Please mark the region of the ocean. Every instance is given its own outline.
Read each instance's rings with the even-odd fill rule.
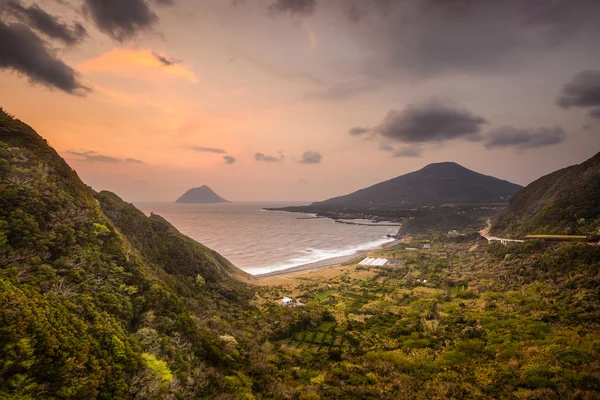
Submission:
[[[163,217],[176,227],[179,231],[221,254],[238,267],[251,274],[256,275],[285,269],[338,257],[351,255],[360,251],[376,248],[394,240],[385,236],[397,233],[398,228],[391,226],[368,226],[341,224],[326,218],[308,218],[315,215],[283,212],[263,211],[265,207],[282,207],[292,205],[303,205],[303,203],[269,203],[247,202],[208,205],[140,202],[134,205],[148,215],[152,212]]]

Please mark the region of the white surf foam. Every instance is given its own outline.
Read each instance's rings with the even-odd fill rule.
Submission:
[[[290,259],[283,263],[264,267],[256,267],[244,268],[245,271],[253,275],[258,275],[272,272],[285,270],[291,268],[313,263],[344,256],[350,256],[362,251],[371,250],[378,248],[383,245],[394,241],[396,239],[385,237],[377,240],[364,243],[357,246],[342,249],[326,250],[324,249],[308,248],[304,251],[305,255]]]

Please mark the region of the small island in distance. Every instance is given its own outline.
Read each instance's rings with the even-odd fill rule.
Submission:
[[[190,189],[185,193],[177,199],[175,203],[190,204],[216,204],[231,203],[231,202],[221,197],[214,192],[209,186],[203,185],[203,186]]]

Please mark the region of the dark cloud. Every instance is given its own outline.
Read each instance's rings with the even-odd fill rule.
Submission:
[[[123,42],[135,36],[138,32],[151,29],[158,20],[158,18],[145,0],[84,0],[84,10],[92,19],[98,28],[119,42]],[[170,2],[159,2],[163,5],[168,5]]]
[[[549,128],[545,127],[524,129],[519,129],[509,126],[499,128],[488,133],[485,140],[485,147],[489,149],[505,147],[512,147],[520,149],[529,149],[558,144],[563,142],[566,138],[566,134],[563,129],[559,126]]]
[[[112,163],[122,163],[143,164],[143,161],[136,159],[131,158],[121,159],[115,157],[99,154],[94,151],[80,151],[82,152],[74,151],[68,151],[67,153],[74,156],[79,157],[83,161],[91,162]]]
[[[354,127],[349,130],[349,134],[357,136],[360,135],[370,132],[370,129],[368,128],[358,127]]]
[[[379,147],[378,149],[381,151],[385,151],[389,152],[394,151],[394,148],[389,144],[385,142],[380,142]]]
[[[313,13],[315,9],[317,4],[317,0],[277,0],[269,6],[269,10],[275,13],[280,13],[301,14],[309,14]]]
[[[256,153],[255,156],[255,160],[258,161],[266,162],[270,163],[281,162],[283,161],[283,155],[278,158],[273,156],[266,155],[262,153]]]
[[[233,156],[225,155],[224,157],[223,155],[223,159],[225,163],[226,164],[234,164],[237,160]]]
[[[597,108],[590,110],[589,115],[593,118],[599,118],[600,120],[600,107],[598,108]]]
[[[202,152],[206,152],[220,154],[225,154],[227,153],[224,149],[207,147],[194,146],[190,147],[194,150]]]
[[[306,164],[319,164],[321,161],[323,157],[320,153],[312,151],[307,151],[305,152],[304,152],[300,160],[299,159],[299,163]]]
[[[393,152],[393,157],[402,157],[417,158],[422,156],[422,149],[418,147],[412,146],[408,146],[410,147],[404,147],[397,150]]]
[[[157,52],[152,52],[152,55],[162,64],[167,67],[181,63],[181,60],[156,53]]]
[[[6,24],[0,20],[0,69],[6,69],[13,70],[28,77],[30,81],[43,84],[48,87],[57,88],[70,94],[83,95],[91,90],[80,81],[76,71],[66,64],[49,49],[41,38],[34,33],[30,28],[22,24]]]
[[[486,123],[485,119],[472,113],[465,109],[435,101],[422,104],[410,106],[401,111],[393,110],[389,112],[382,123],[372,130],[386,139],[408,143],[441,142],[454,139],[465,139],[473,141],[477,141],[481,139],[480,133],[482,125]]]
[[[559,106],[564,108],[575,107],[587,108],[594,107],[599,107],[590,111],[590,116],[596,118],[600,118],[600,70],[585,70],[576,75],[571,82],[564,85],[560,96],[557,102]]]
[[[42,9],[36,4],[26,7],[18,0],[10,0],[5,4],[4,9],[18,20],[39,31],[51,38],[59,40],[68,45],[73,45],[80,42],[87,34],[85,27],[79,23],[74,23],[71,27],[61,21],[59,17],[51,15]]]
[[[307,14],[322,9],[322,15],[333,18],[337,15],[336,26],[346,21],[348,28],[346,37],[369,51],[368,61],[359,67],[369,75],[379,77],[382,82],[387,82],[400,71],[408,71],[417,76],[424,77],[453,73],[476,74],[512,71],[519,68],[542,55],[573,44],[592,46],[600,33],[600,2],[595,0],[361,0],[322,0],[318,1],[279,1],[270,7]]]

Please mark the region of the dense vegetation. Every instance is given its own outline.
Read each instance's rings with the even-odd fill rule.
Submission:
[[[600,394],[600,248],[575,243],[553,246],[532,242],[506,247],[481,241],[476,233],[451,238],[428,228],[402,245],[372,254],[392,260],[387,267],[361,267],[352,262],[337,274],[301,278],[296,286],[253,286],[254,280],[213,251],[184,236],[160,216],[144,214],[112,193],[92,191],[43,139],[29,127],[0,110],[0,399],[40,399],[203,399],[441,399],[445,398],[594,399]],[[285,308],[279,303],[283,294],[302,300],[303,306]],[[411,250],[404,247],[421,249],[426,242],[433,247],[429,250]]]
[[[600,152],[597,155],[583,163],[560,170],[545,176],[530,184],[513,198],[505,212],[501,214],[493,224],[492,233],[519,236],[529,234],[553,234],[600,233]]]
[[[304,398],[409,399],[481,398],[532,399],[598,398],[600,391],[600,249],[576,243],[549,247],[536,242],[510,247],[475,242],[468,237],[451,240],[440,236],[433,240],[431,250],[410,251],[399,247],[375,254],[403,262],[387,267],[356,267],[328,280],[308,280],[296,288],[294,294],[326,314],[321,323],[314,321],[306,328],[293,330],[281,341],[283,353],[277,357],[281,379],[292,379],[305,390]],[[275,300],[281,292],[271,288],[263,295]],[[406,246],[420,247],[425,241],[414,240]]]

